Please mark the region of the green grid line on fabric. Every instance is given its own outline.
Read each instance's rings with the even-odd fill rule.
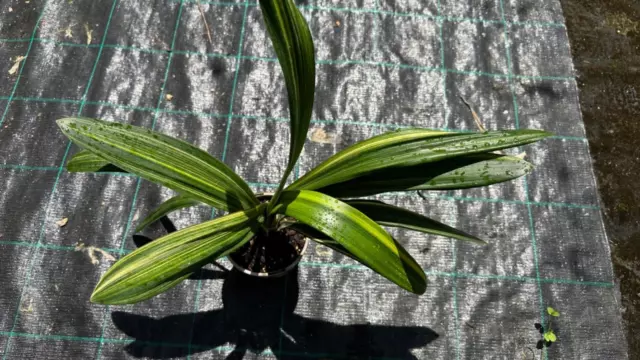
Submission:
[[[69,341],[93,343],[101,341],[96,337],[49,334],[38,334],[22,332],[14,332],[12,336],[19,337],[28,338],[36,340],[57,341]],[[343,358],[345,354],[333,353],[317,353],[303,352],[265,350],[255,355],[267,355],[265,356],[277,355],[294,356],[300,358]],[[185,343],[142,341],[131,338],[120,339],[116,338],[104,338],[102,342],[112,344],[126,344],[134,342],[144,345],[162,347],[174,347],[183,348],[189,345]],[[226,345],[214,347],[203,344],[193,344],[192,347],[196,349],[215,351],[219,353],[230,352],[236,350],[252,351],[252,348],[246,347],[235,347]],[[370,360],[403,360],[402,358],[384,357],[378,357],[373,356],[366,358]],[[7,336],[8,332],[0,331],[0,337]]]
[[[358,14],[365,13],[385,15],[400,17],[405,17],[420,18],[435,21],[466,22],[496,24],[503,24],[503,20],[447,16],[442,16],[439,10],[437,15],[432,15],[423,13],[411,12],[402,12],[381,10],[377,2],[376,2],[373,9],[369,8],[338,7],[334,6],[310,5],[299,5],[298,8],[305,10],[315,10],[326,11],[345,12]],[[557,22],[529,21],[509,21],[507,23],[525,27],[559,27],[564,28],[566,24]],[[242,2],[201,1],[198,0],[186,0],[185,3],[197,3],[222,7],[229,7],[242,6]],[[258,4],[251,3],[248,5],[254,7]],[[168,0],[176,2],[181,0]]]
[[[10,330],[9,337],[4,346],[2,360],[6,360],[7,355],[10,350],[11,346],[12,335],[15,330],[17,323],[23,296],[26,289],[26,285],[24,285],[18,299],[18,304],[14,313],[14,317],[12,326]],[[29,44],[25,57],[28,57],[32,45],[34,41],[37,30],[41,22],[47,7],[49,1],[45,1],[42,9],[36,21],[36,23],[33,29]],[[17,89],[26,61],[23,61],[19,70],[19,75],[13,87],[11,94],[7,100],[8,100],[0,122],[1,127],[9,108],[11,101]],[[30,264],[27,270],[29,273],[33,265],[37,251],[37,248],[32,250],[30,261]]]
[[[200,297],[202,288],[202,284],[203,280],[202,280],[201,276],[197,279],[196,290],[192,312],[193,312],[192,323],[190,331],[188,348],[188,352],[187,359],[189,360],[191,357],[193,346],[192,342],[194,327],[195,329],[196,316],[198,312],[200,303]],[[214,207],[211,212],[210,218],[213,219],[217,213]],[[202,267],[199,271],[199,274],[202,275],[203,269]]]
[[[533,259],[536,276],[536,283],[538,291],[538,297],[540,317],[540,324],[545,324],[544,305],[538,257],[537,242],[534,223],[529,194],[528,177],[526,174],[523,179],[524,190],[528,215],[530,236],[533,254]],[[506,20],[504,8],[504,0],[500,0],[500,10],[503,23],[503,32],[505,44],[505,49],[507,61],[507,68],[511,94],[513,100],[515,124],[516,129],[520,128],[518,103],[512,74],[514,70],[511,55],[511,43],[509,35],[509,27]],[[543,348],[544,359],[548,359],[548,352]]]
[[[8,99],[7,103],[0,118],[0,129],[7,115],[10,103],[16,92],[19,84],[22,77],[23,71],[27,61],[23,61],[20,65],[17,77]],[[45,12],[48,3],[49,2],[45,1],[43,8],[38,17],[35,25],[32,31],[31,35],[28,39],[29,44],[28,45],[24,58],[27,59],[34,43],[36,38],[36,34]]]
[[[438,271],[424,271],[427,275],[431,276],[453,278],[465,278],[517,282],[537,282],[539,278],[528,276],[507,275],[487,274],[465,273],[458,273]],[[59,251],[78,251],[75,246],[71,246],[52,244],[47,244],[16,240],[0,240],[0,245],[45,249]],[[615,283],[608,281],[597,281],[579,280],[555,278],[540,278],[541,283],[555,284],[578,285],[593,287],[615,287]],[[358,264],[309,261],[302,261],[298,264],[303,267],[322,267],[346,269],[365,271],[370,270],[366,266]],[[102,250],[112,253],[120,253],[120,248],[102,248]],[[133,250],[125,249],[120,255],[131,253]]]
[[[444,31],[444,21],[442,18],[442,7],[441,0],[437,0],[436,5],[439,27],[440,59],[440,68],[443,74],[442,84],[443,94],[445,101],[445,106],[443,106],[443,121],[447,124],[447,110],[448,106],[447,91],[447,77],[445,52]],[[452,304],[454,311],[453,315],[455,340],[455,356],[456,360],[460,360],[460,351],[459,320],[457,296],[457,283],[455,275],[451,281],[452,291]],[[452,260],[451,269],[454,275],[457,271],[457,244],[455,239],[449,239],[452,247]],[[451,191],[449,191],[447,196],[451,196]]]
[[[599,205],[591,205],[557,202],[546,202],[528,201],[478,197],[469,197],[449,195],[437,195],[430,191],[425,197],[440,200],[474,202],[497,203],[507,204],[526,205],[552,207],[557,207],[583,209],[592,210],[600,210]],[[0,164],[0,169],[24,171],[58,171],[60,167],[45,167],[29,166],[6,164]],[[273,189],[277,187],[277,183],[246,182],[253,188],[266,188]],[[137,177],[136,175],[127,173],[104,172],[102,173],[93,173],[94,176],[116,176]],[[410,192],[396,192],[389,194],[404,195],[415,198],[418,196]]]
[[[541,280],[538,275],[536,278],[519,278],[522,279],[527,279],[525,280],[519,280],[522,281],[536,281],[539,283]],[[488,74],[491,76],[507,76],[511,81],[511,78],[516,76],[511,76],[510,74],[506,75],[500,74]],[[448,275],[448,276],[457,277],[463,277],[466,275],[464,274],[458,274],[454,272],[455,273],[449,274]],[[442,54],[443,60],[442,69],[431,69],[429,70],[438,71],[443,71],[444,69],[444,54]],[[267,58],[262,59],[252,58],[247,58],[250,60],[263,60],[272,61],[276,59],[265,59]],[[233,112],[231,111],[230,110],[228,117],[230,119],[235,118],[237,117],[231,113]],[[323,63],[329,64],[330,63],[336,63],[331,61],[333,60],[328,60]],[[526,202],[522,202],[520,203],[525,204],[528,206],[532,204],[527,201]],[[240,64],[236,64],[237,68],[236,69],[236,80],[237,78],[237,73],[239,65]],[[157,106],[155,109],[150,109],[153,110],[157,113],[159,110]],[[227,139],[225,139],[225,150],[226,148]],[[239,60],[241,58],[240,53],[237,58]],[[516,117],[516,126],[518,126],[517,119],[517,114]],[[261,184],[264,185],[272,186],[272,184]],[[101,345],[102,343],[102,335],[100,339],[100,341]],[[530,206],[529,209],[529,214],[531,218]],[[5,111],[7,110],[9,105],[7,103],[7,109],[6,107]],[[53,168],[51,169],[59,170],[59,168]],[[307,266],[313,266],[315,265],[310,265],[308,262]],[[154,124],[156,119],[154,115]],[[243,116],[236,116],[238,117],[243,118]],[[246,7],[245,9],[245,17],[246,15]],[[128,224],[127,229],[130,228]],[[243,21],[243,27],[244,25],[244,19]],[[165,83],[166,81],[166,75],[165,77]],[[235,80],[234,82],[234,88],[235,86]],[[231,104],[233,104],[233,100],[232,100]],[[402,66],[401,64],[397,66]],[[514,104],[515,102],[515,97],[514,99]],[[227,137],[228,137],[228,131],[227,133]],[[458,347],[459,345],[459,340],[458,342]],[[191,344],[188,345],[191,347]],[[134,203],[135,205],[135,201],[134,199]],[[125,231],[125,235],[126,237],[126,233]],[[454,291],[455,293],[455,289],[454,287]],[[459,358],[459,354],[458,352],[458,356]],[[87,103],[88,105],[88,102],[84,102]],[[283,120],[287,121],[286,119]],[[446,76],[446,71],[445,74]],[[164,85],[163,88],[164,90]],[[162,97],[162,92],[161,95]],[[191,112],[186,112],[189,113]],[[526,186],[526,181],[525,184]],[[137,190],[136,193],[137,195]],[[527,195],[528,197],[528,192]],[[124,247],[124,242],[123,245]],[[165,345],[167,344],[162,344]],[[233,99],[233,95],[232,98]]]
[[[117,0],[113,0],[103,35],[101,41],[101,45],[99,49],[86,85],[84,91],[77,115],[80,116],[85,106],[88,94],[100,59],[104,48],[109,27],[116,8]],[[39,248],[34,248],[31,255],[26,273],[26,279],[21,291],[18,301],[18,305],[15,311],[13,323],[9,337],[5,346],[5,351],[2,359],[5,360],[10,348],[11,341],[13,336],[10,334],[14,332],[19,319],[20,309],[25,292],[29,285],[31,280],[31,272],[35,263],[36,256],[38,252]],[[71,148],[71,141],[69,141],[60,164],[60,168],[58,171],[52,187],[50,196],[45,209],[37,243],[41,244],[45,233],[47,213],[53,201],[60,178],[63,171],[63,166]],[[41,19],[47,5],[46,1],[39,19]],[[39,21],[34,30],[34,34],[38,27]],[[8,101],[7,107],[10,106],[11,101]]]
[[[376,55],[378,54],[379,50],[378,46],[379,46],[378,42],[380,25],[378,20],[378,16],[373,16],[372,18],[373,22],[371,36],[372,45],[372,49],[371,53],[372,61],[375,61]],[[379,8],[379,0],[374,0],[374,9],[377,11]]]
[[[13,336],[33,339],[37,340],[58,341],[95,342],[102,341],[96,337],[61,335],[39,334],[20,332],[15,332]],[[146,341],[142,341],[131,338],[122,339],[114,338],[105,338],[101,340],[105,343],[122,344],[127,344],[134,341],[144,345],[162,347],[174,347],[183,348],[189,345],[185,343],[162,342]],[[264,350],[256,355],[283,355],[307,358],[323,358],[330,357],[341,356],[344,354],[326,353],[316,353],[300,352]],[[192,347],[198,349],[215,351],[219,353],[230,352],[236,350],[241,350],[250,351],[253,349],[246,347],[234,347],[225,345],[214,347],[202,344],[193,344]],[[399,358],[379,357],[368,357],[372,360],[403,360]],[[0,337],[5,335],[8,332],[0,331]]]
[[[181,0],[179,4],[172,36],[172,40],[163,79],[159,96],[157,101],[151,126],[151,130],[154,130],[157,122],[158,117],[164,96],[165,90],[171,67],[176,40],[184,3]],[[136,186],[132,200],[132,202],[127,221],[127,223],[123,232],[119,253],[123,254],[126,244],[127,236],[132,226],[134,214],[139,192],[141,187],[142,180],[139,176],[136,180]],[[95,360],[100,360],[102,352],[104,334],[106,327],[107,321],[106,321],[109,310],[109,306],[106,306],[103,317],[101,328],[101,335]]]
[[[235,100],[238,80],[241,66],[240,61],[242,54],[242,47],[245,33],[246,21],[248,10],[249,3],[246,0],[244,3],[244,10],[240,36],[238,47],[235,60],[235,69],[231,92],[230,102],[225,131],[225,135],[223,149],[221,159],[224,162],[226,159],[230,132],[233,118],[233,108]]]
[[[340,119],[334,120],[312,119],[310,123],[315,124],[344,125],[365,126],[393,130],[407,128],[413,128],[417,126],[397,124],[362,121],[344,120]],[[104,106],[114,108],[145,112],[154,112],[156,108],[140,107],[100,101],[86,101],[86,105]],[[182,110],[160,109],[159,111],[166,114],[183,115],[217,118],[228,118],[230,114],[219,114]],[[46,98],[14,97],[12,101],[36,102],[55,103],[65,103],[78,104],[82,102],[81,100]],[[235,114],[230,116],[234,119],[240,119],[255,120],[269,122],[289,122],[289,118],[270,117],[264,116]],[[588,138],[576,136],[558,135],[549,136],[550,139],[555,139],[586,142]],[[447,131],[462,133],[471,133],[476,131],[467,129],[456,129],[445,127],[439,128],[429,128],[434,130]],[[0,100],[5,100],[9,97],[0,96]]]
[[[424,72],[438,72],[451,73],[472,76],[477,76],[501,78],[508,78],[507,74],[494,73],[479,71],[468,71],[437,67],[433,67],[396,63],[361,60],[346,60],[318,59],[315,65],[358,65],[391,68],[409,69]],[[512,77],[525,80],[542,81],[575,81],[575,76],[542,76],[522,75],[512,74]],[[220,53],[205,53],[193,51],[181,50],[177,50],[173,52],[177,55],[190,55],[207,57],[237,59],[238,55],[231,55]],[[149,49],[130,46],[123,46],[115,44],[110,45],[105,45],[104,48],[108,48],[149,53],[164,54],[168,54],[169,50]],[[35,38],[34,42],[52,43],[57,46],[63,46],[95,48],[100,46],[96,44],[89,45],[77,43],[61,42],[50,39]],[[240,60],[249,60],[271,62],[278,62],[277,58],[250,56],[240,56]],[[14,42],[18,39],[0,39],[0,44],[4,41]],[[30,39],[20,39],[26,42]]]
[[[224,162],[226,157],[228,146],[229,138],[233,117],[233,106],[235,101],[237,86],[240,70],[240,59],[242,55],[242,50],[246,27],[246,23],[249,5],[248,0],[245,0],[243,4],[244,6],[240,35],[237,47],[237,55],[235,61],[235,71],[233,80],[226,126],[224,142],[221,160]],[[191,360],[192,348],[192,337],[190,337],[189,342],[188,353],[187,360]],[[196,291],[196,299],[199,299],[200,291],[202,285],[201,280],[198,280]],[[199,302],[198,300],[194,305],[194,316],[193,321],[195,322],[196,307]],[[215,214],[215,209],[212,209],[211,218],[213,218]],[[191,330],[193,332],[193,326]]]

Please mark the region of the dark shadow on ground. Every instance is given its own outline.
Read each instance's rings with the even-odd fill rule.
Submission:
[[[263,279],[251,277],[234,270],[225,273],[222,294],[223,308],[211,311],[174,315],[158,319],[124,312],[112,312],[112,319],[117,328],[134,339],[125,349],[131,356],[161,359],[185,356],[230,345],[233,349],[226,359],[242,359],[248,353],[259,353],[271,350],[277,359],[295,359],[311,357],[329,358],[364,359],[375,357],[406,359],[418,359],[411,354],[411,349],[424,347],[437,338],[438,334],[426,327],[385,326],[368,324],[340,325],[316,319],[305,318],[294,313],[298,299],[297,269],[284,277],[273,279]]]
[[[278,360],[303,358],[364,359],[379,357],[405,359],[418,359],[411,354],[411,349],[423,347],[438,338],[438,334],[426,327],[381,326],[368,324],[340,325],[316,319],[307,319],[294,313],[299,298],[298,268],[283,277],[266,279],[247,276],[235,270],[230,271],[216,262],[212,262],[218,270],[203,269],[189,278],[203,280],[224,279],[222,294],[223,308],[211,311],[173,315],[159,319],[118,311],[112,312],[111,317],[117,328],[135,340],[124,348],[131,356],[165,359],[185,356],[214,349],[223,350],[231,344],[232,350],[225,359],[242,359],[248,352],[255,353],[271,351]],[[154,240],[142,235],[133,235],[133,241],[138,248]],[[176,231],[175,226],[166,216],[159,220],[168,234]]]

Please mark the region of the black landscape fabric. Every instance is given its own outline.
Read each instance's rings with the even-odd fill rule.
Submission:
[[[311,244],[297,271],[282,279],[260,280],[211,266],[170,291],[141,304],[111,307],[91,304],[88,299],[97,280],[113,262],[149,238],[158,238],[168,230],[160,223],[134,237],[135,224],[173,192],[126,174],[71,174],[62,167],[78,150],[59,131],[54,120],[68,116],[94,117],[147,127],[187,140],[226,162],[258,191],[273,191],[287,160],[289,127],[283,78],[255,2],[217,2],[186,0],[1,0],[0,11],[0,355],[4,359],[170,359],[541,359],[627,359],[616,287],[580,109],[570,50],[560,4],[557,0],[309,0],[298,3],[311,28],[316,48],[318,85],[312,125],[295,173],[297,177],[344,147],[384,131],[413,126],[475,132],[476,126],[462,98],[469,102],[488,129],[542,128],[556,133],[551,139],[518,149],[538,168],[526,178],[482,189],[427,193],[393,193],[378,197],[485,238],[490,246],[482,247],[409,231],[392,232],[427,271],[429,288],[423,296],[412,295],[342,255]],[[559,340],[541,354],[537,347],[541,335],[535,324],[547,322],[547,305],[562,313],[552,324]],[[203,205],[170,215],[174,227],[181,228],[219,215]],[[208,42],[199,4],[210,28],[213,42]]]

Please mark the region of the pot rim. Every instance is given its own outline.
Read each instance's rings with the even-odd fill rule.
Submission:
[[[304,237],[304,244],[302,249],[300,253],[292,263],[286,267],[272,272],[262,273],[264,272],[255,272],[247,269],[235,262],[231,256],[227,256],[227,257],[234,267],[236,269],[241,272],[250,276],[266,278],[280,277],[286,274],[292,270],[298,265],[306,251],[311,238]],[[259,200],[269,200],[273,197],[274,193],[272,192],[264,192],[260,193],[257,193],[256,196]]]
[[[282,276],[286,274],[292,270],[298,265],[306,251],[307,247],[311,240],[307,237],[304,237],[304,244],[302,249],[300,253],[292,263],[286,267],[282,269],[277,270],[270,272],[255,272],[247,269],[237,263],[233,260],[232,256],[227,256],[227,259],[231,262],[235,269],[247,275],[258,277],[267,278],[278,277]]]

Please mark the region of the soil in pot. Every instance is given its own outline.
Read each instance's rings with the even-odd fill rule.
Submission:
[[[246,269],[258,273],[270,273],[282,270],[294,263],[297,258],[301,255],[305,242],[305,236],[293,230],[283,230],[270,232],[267,237],[265,233],[261,232],[254,238],[241,247],[233,253],[229,255],[237,264]]]

